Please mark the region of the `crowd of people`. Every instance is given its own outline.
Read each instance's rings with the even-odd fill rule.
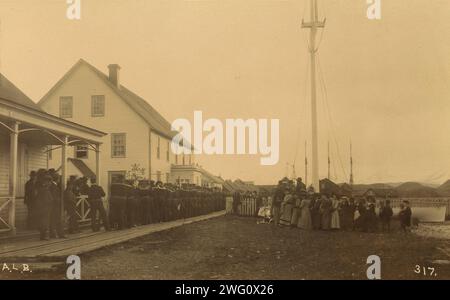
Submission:
[[[109,200],[109,214],[104,206],[105,190],[92,178],[71,176],[66,184],[66,188],[62,192],[61,177],[54,169],[47,170],[43,169],[30,172],[30,178],[25,185],[25,194],[24,201],[28,209],[27,228],[40,230],[40,240],[47,240],[55,238],[65,238],[66,228],[69,235],[80,232],[79,223],[80,217],[77,210],[77,203],[82,195],[87,197],[90,210],[90,224],[93,231],[99,231],[103,226],[106,231],[117,230],[155,223],[169,221],[201,215],[225,209],[225,198],[221,192],[193,186],[179,186],[150,181],[124,180],[112,185]]]
[[[259,209],[258,215],[265,220],[272,223],[277,226],[283,226],[296,227],[307,230],[354,230],[366,232],[375,232],[379,230],[386,232],[391,231],[391,221],[394,215],[390,199],[384,199],[377,202],[374,197],[362,197],[355,199],[351,197],[339,196],[332,194],[325,194],[315,193],[313,188],[306,189],[300,177],[295,183],[292,181],[280,181],[270,201],[263,199],[264,204]],[[400,210],[398,217],[402,229],[405,233],[409,231],[411,223],[412,212],[409,201],[404,200],[400,205]]]

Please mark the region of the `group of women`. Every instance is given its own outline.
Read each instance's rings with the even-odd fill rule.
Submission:
[[[300,190],[293,188],[286,188],[278,187],[272,199],[271,212],[274,225],[297,227],[302,229],[311,230],[357,230],[373,232],[377,230],[377,225],[380,221],[375,210],[375,200],[367,199],[360,199],[356,202],[352,199],[345,197],[338,198],[334,195],[317,194],[312,191],[308,193],[304,190]],[[387,219],[382,219],[381,222],[389,222],[392,215],[392,211],[389,206],[391,212]]]

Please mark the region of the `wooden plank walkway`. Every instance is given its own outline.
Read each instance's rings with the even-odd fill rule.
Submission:
[[[0,246],[0,259],[23,259],[21,260],[33,259],[50,260],[64,258],[70,255],[78,255],[133,239],[153,233],[162,231],[182,226],[188,224],[222,216],[225,215],[225,211],[221,211],[202,216],[162,223],[146,225],[120,231],[100,232],[87,232],[71,235],[66,239],[58,239],[47,241],[33,240],[19,241],[7,243],[4,240]]]

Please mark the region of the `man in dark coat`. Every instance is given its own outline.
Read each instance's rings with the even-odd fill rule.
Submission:
[[[40,170],[37,172],[36,187],[36,196],[35,200],[36,208],[35,206],[36,219],[40,234],[40,240],[49,240],[49,235],[51,210],[53,201],[51,192],[50,187],[52,179],[45,170]]]
[[[139,192],[137,188],[137,183],[134,181],[130,180],[125,183],[129,186],[129,191],[127,197],[127,215],[128,227],[136,227],[138,223],[139,199]]]
[[[71,234],[80,232],[79,231],[78,220],[77,210],[76,212],[77,200],[74,191],[75,181],[73,180],[69,180],[67,184],[67,186],[64,192],[64,207],[69,217],[69,224],[68,229]]]
[[[110,230],[108,217],[105,210],[102,199],[105,195],[103,188],[96,183],[96,178],[91,178],[91,185],[88,191],[88,200],[90,204],[91,214],[91,225],[93,232],[101,230],[97,219],[97,212],[98,212],[103,225],[106,231]]]
[[[127,198],[131,190],[131,186],[125,184],[123,180],[122,182],[115,183],[111,185],[110,206],[111,210],[110,211],[111,218],[110,216],[112,226],[120,230],[127,228]]]
[[[50,238],[65,238],[64,230],[62,220],[62,200],[61,198],[62,194],[61,190],[60,177],[54,169],[49,170],[49,175],[51,176],[52,180],[50,187],[50,191],[52,195],[52,200],[53,200],[51,209],[50,224]]]
[[[411,225],[411,221],[412,213],[411,209],[409,205],[409,201],[404,200],[400,205],[400,210],[399,214],[400,224],[402,229],[406,234],[409,230]]]
[[[390,231],[390,227],[391,219],[393,215],[393,211],[391,206],[390,204],[390,200],[386,200],[384,204],[382,206],[380,210],[379,216],[381,223],[382,230],[383,232],[387,230],[388,232]]]
[[[27,213],[28,211],[27,220],[27,229],[31,229],[35,228],[35,211],[36,189],[36,173],[35,171],[31,171],[29,175],[30,179],[26,182],[25,187],[24,203],[27,207]]]

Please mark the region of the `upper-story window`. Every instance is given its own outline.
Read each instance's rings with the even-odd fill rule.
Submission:
[[[175,154],[175,165],[178,165],[178,154]]]
[[[161,146],[160,143],[160,138],[158,135],[157,144],[157,159],[160,159],[160,153],[161,155],[160,146]]]
[[[75,146],[75,158],[80,159],[87,159],[88,157],[88,146],[82,145],[79,145]]]
[[[95,95],[91,97],[91,113],[92,117],[103,117],[105,114],[105,96],[103,95]]]
[[[115,133],[111,134],[111,154],[113,158],[121,158],[126,157],[126,134],[124,133]]]
[[[60,97],[60,117],[63,118],[72,118],[73,116],[73,97],[69,96],[64,96]]]

